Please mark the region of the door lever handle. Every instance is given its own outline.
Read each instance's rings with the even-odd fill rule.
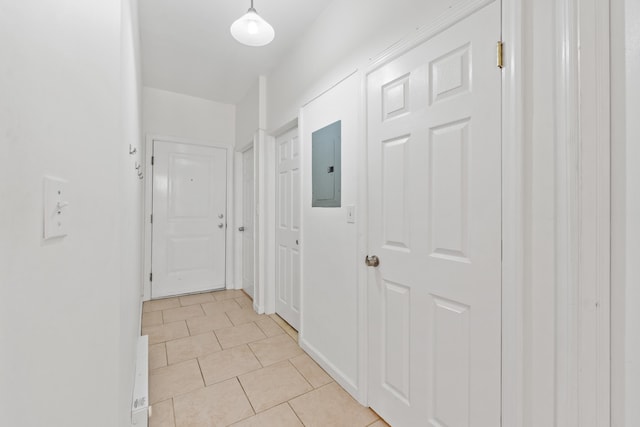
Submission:
[[[370,256],[367,255],[365,258],[365,264],[370,267],[377,267],[380,265],[380,261],[378,257],[376,255]]]

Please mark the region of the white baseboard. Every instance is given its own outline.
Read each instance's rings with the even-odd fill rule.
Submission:
[[[367,406],[363,400],[361,391],[354,381],[348,377],[325,357],[320,352],[301,337],[300,336],[299,343],[300,347],[319,365],[340,385],[353,397],[362,405]]]

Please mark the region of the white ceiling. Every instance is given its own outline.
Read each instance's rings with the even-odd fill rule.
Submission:
[[[259,74],[265,74],[278,63],[310,24],[314,22],[331,0],[254,0],[254,6],[259,14],[273,26],[276,33],[275,40],[268,46],[255,48],[242,45],[233,39],[229,31],[231,23],[245,13],[250,5],[250,0],[139,0],[143,85],[231,104],[237,103],[257,80]]]

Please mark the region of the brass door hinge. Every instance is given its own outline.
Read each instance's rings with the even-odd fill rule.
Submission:
[[[497,45],[497,67],[501,69],[504,68],[503,49],[503,42],[498,40]]]

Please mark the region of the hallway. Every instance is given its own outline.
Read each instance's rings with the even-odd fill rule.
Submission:
[[[336,383],[296,344],[298,333],[277,316],[257,315],[251,307],[251,301],[241,290],[229,290],[144,302],[142,334],[149,334],[150,402],[152,406],[151,427],[246,426],[270,427],[307,426],[383,427],[387,425],[372,411],[361,406]]]

